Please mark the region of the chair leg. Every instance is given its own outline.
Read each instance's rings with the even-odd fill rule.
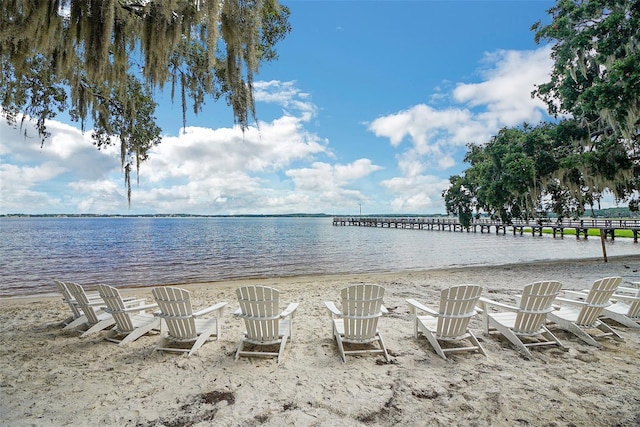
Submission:
[[[188,356],[190,356],[194,354],[210,337],[213,333],[215,329],[215,324],[214,326],[202,332],[198,338],[195,342],[191,350],[189,351]]]
[[[158,351],[163,348],[166,348],[169,340],[167,335],[161,333],[161,337],[159,341],[154,350],[154,351]]]
[[[67,330],[74,329],[86,323],[87,321],[87,317],[83,315],[73,320],[64,327],[63,330]]]
[[[346,362],[346,354],[345,354],[343,345],[342,340],[340,334],[336,331],[334,332],[334,336],[336,340],[341,358],[343,362]]]
[[[504,336],[509,341],[520,351],[528,358],[532,358],[534,356],[532,354],[516,334],[509,328],[503,325],[496,321],[491,321],[491,319],[488,319],[486,326],[488,332],[490,326],[491,327]]]
[[[627,316],[615,313],[606,313],[604,317],[609,318],[627,327],[632,328],[640,328],[640,324],[636,322]]]
[[[112,318],[108,319],[106,319],[99,322],[94,325],[82,334],[81,333],[81,337],[84,337],[91,334],[99,332],[109,327],[110,326],[115,324],[115,320]]]
[[[134,341],[153,330],[153,329],[157,329],[159,322],[153,322],[149,324],[142,327],[140,327],[133,331],[124,338],[118,345],[124,345]]]
[[[577,325],[572,324],[566,329],[588,344],[602,349],[602,345],[595,340],[594,338]]]
[[[490,322],[488,312],[488,308],[484,307],[482,315],[483,333],[483,334],[487,336],[490,335]]]
[[[604,333],[612,335],[612,338],[617,341],[624,342],[624,340],[620,335],[607,325],[603,322],[599,321],[596,327]]]
[[[387,350],[381,335],[379,333],[378,336],[378,340],[381,348],[383,352],[384,357],[387,362],[390,362],[390,358],[388,354]]]
[[[560,342],[558,338],[545,327],[543,325],[544,331],[541,335],[549,341],[552,341],[561,348],[565,350],[566,350],[566,347]]]
[[[424,335],[434,349],[438,355],[444,359],[448,359],[447,358],[440,345],[436,337],[431,333],[427,331]]]
[[[235,355],[235,360],[237,361],[239,358],[244,346],[244,337],[243,337],[239,345]]]
[[[112,329],[113,330],[108,331],[107,335],[104,338],[105,340],[116,343],[120,344],[121,342],[122,341],[117,338],[119,334],[116,330]]]
[[[488,357],[484,349],[478,340],[472,332],[468,330],[469,338],[472,342],[477,348],[480,353],[486,357]]]
[[[600,348],[603,346],[599,343],[592,337],[581,328],[573,322],[564,319],[551,313],[547,314],[547,319],[552,322],[556,324],[558,328],[569,332],[573,334],[588,344]]]
[[[222,323],[221,315],[217,316],[216,317],[216,331],[215,335],[217,341],[218,340],[220,339]]]
[[[281,337],[281,339],[279,351],[277,357],[277,363],[279,364],[280,361],[283,355],[284,351],[290,331],[288,331],[288,333]]]

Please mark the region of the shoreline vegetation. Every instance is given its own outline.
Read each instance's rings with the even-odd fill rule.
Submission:
[[[96,424],[138,426],[248,426],[306,425],[310,426],[475,425],[481,426],[552,425],[636,426],[640,424],[640,331],[607,321],[625,339],[624,343],[601,337],[602,350],[588,345],[569,333],[549,326],[567,348],[534,348],[534,357],[527,361],[502,335],[483,336],[481,317],[474,318],[470,326],[489,356],[473,352],[452,353],[446,360],[438,357],[423,337],[414,339],[406,298],[413,298],[432,308],[437,308],[440,289],[453,285],[471,283],[483,285],[483,296],[511,305],[524,285],[539,280],[559,280],[565,289],[586,289],[599,278],[622,275],[624,285],[640,281],[640,256],[627,256],[601,260],[550,261],[496,266],[479,266],[389,273],[305,276],[261,279],[247,279],[179,285],[190,291],[195,310],[226,300],[221,339],[208,342],[192,357],[154,351],[159,336],[151,334],[120,348],[99,334],[80,339],[79,333],[63,331],[59,322],[70,314],[58,295],[0,299],[0,353],[4,357],[0,373],[0,404],[4,422],[11,426]],[[300,304],[293,322],[293,342],[288,344],[279,366],[274,359],[242,358],[236,362],[233,356],[243,332],[242,320],[231,315],[238,306],[234,289],[245,284],[259,284],[279,288],[282,306],[294,301]],[[386,287],[384,302],[390,314],[380,320],[379,327],[392,359],[387,364],[381,356],[350,356],[345,364],[340,361],[324,301],[339,302],[339,290],[351,283],[377,283]],[[151,299],[150,288],[121,288],[122,295]]]
[[[12,213],[0,214],[0,218],[25,217],[32,217],[81,218],[85,217],[90,218],[97,218],[101,217],[112,218],[123,217],[127,218],[132,217],[152,218],[156,217],[161,218],[173,217],[214,218],[250,218],[254,217],[258,218],[297,217],[308,217],[315,218],[343,216],[370,217],[448,217],[448,214],[435,213],[419,214],[415,213],[373,214],[331,214],[318,212],[320,213],[298,213],[276,214],[201,214],[176,213],[116,214],[63,213],[43,213],[39,214],[19,213]],[[596,218],[616,220],[625,219],[638,219],[640,216],[637,212],[634,215],[629,208],[623,208],[618,207],[593,210],[590,211],[591,215],[584,215],[583,218]],[[549,218],[554,218],[554,215],[550,215]]]

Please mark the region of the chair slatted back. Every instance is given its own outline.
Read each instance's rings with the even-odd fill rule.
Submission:
[[[631,302],[627,302],[629,305],[629,309],[626,316],[637,321],[640,320],[640,288],[635,296],[635,300]]]
[[[517,333],[529,334],[538,332],[542,326],[546,321],[547,314],[553,310],[552,304],[558,295],[561,289],[561,283],[557,281],[540,281],[529,284],[524,287],[520,302],[520,309],[517,314],[513,330]]]
[[[100,284],[98,287],[98,291],[107,308],[106,312],[110,313],[116,322],[117,330],[122,333],[132,332],[134,328],[130,313],[124,312],[125,306],[124,302],[122,299],[118,290],[111,286]]]
[[[63,302],[69,305],[73,315],[73,318],[76,319],[82,316],[82,314],[74,302],[75,300],[71,294],[65,283],[60,281],[55,280],[58,291],[62,294],[63,298]]]
[[[364,343],[374,340],[377,332],[378,319],[382,316],[381,308],[383,300],[384,289],[381,285],[367,284],[358,284],[342,289],[341,293],[344,328],[344,341],[357,343],[360,342]]]
[[[608,277],[598,280],[596,280],[588,294],[586,300],[587,305],[582,308],[578,317],[576,324],[584,326],[588,326],[594,324],[602,312],[602,309],[610,304],[609,300],[622,281],[622,277]]]
[[[90,306],[90,302],[86,294],[84,289],[77,283],[70,282],[66,284],[68,289],[71,294],[86,317],[88,325],[96,325],[99,321],[94,307]]]
[[[626,296],[627,298],[621,300],[619,299],[615,304],[619,306],[623,306],[627,309],[625,313],[621,313],[627,317],[636,321],[637,323],[640,319],[640,288],[636,288],[618,287],[618,288],[611,299],[617,300],[616,295]]]
[[[441,291],[439,313],[437,325],[437,336],[443,338],[454,338],[466,334],[471,317],[476,314],[475,308],[482,291],[482,287],[477,285],[467,285],[469,284],[449,287]]]
[[[239,317],[243,317],[246,330],[247,338],[252,341],[265,342],[274,342],[279,340],[279,322],[280,318],[279,303],[279,291],[273,288],[264,286],[245,286],[237,289],[236,292],[241,311]]]
[[[168,330],[170,336],[177,340],[192,340],[197,338],[197,334],[195,320],[193,314],[189,291],[174,287],[158,287],[151,290],[161,312],[160,317],[165,320]]]

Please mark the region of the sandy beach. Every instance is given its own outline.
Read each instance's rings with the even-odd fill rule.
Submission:
[[[228,302],[221,339],[208,342],[193,357],[154,351],[158,335],[145,336],[123,348],[107,341],[99,334],[81,339],[78,332],[63,331],[60,322],[70,314],[60,297],[0,298],[0,424],[4,426],[174,426],[409,426],[640,426],[640,330],[631,330],[612,321],[606,321],[625,339],[624,343],[602,337],[603,350],[589,346],[568,333],[549,326],[566,346],[568,351],[553,347],[534,349],[534,358],[528,361],[505,338],[497,334],[483,336],[480,316],[472,321],[471,328],[481,341],[489,357],[476,353],[454,353],[446,360],[437,356],[425,339],[415,340],[406,299],[413,297],[436,310],[440,289],[451,285],[473,283],[484,286],[483,296],[510,304],[525,284],[538,280],[559,280],[565,289],[587,289],[596,278],[622,276],[623,282],[640,281],[640,258],[544,263],[398,273],[308,277],[204,283],[180,286],[191,290],[195,310],[222,301]],[[233,356],[243,331],[242,321],[231,315],[236,308],[235,289],[244,284],[265,284],[280,289],[282,309],[290,302],[301,303],[294,319],[294,343],[288,344],[283,361],[277,366],[275,359],[243,358],[236,362]],[[391,313],[378,324],[392,359],[389,364],[380,356],[349,357],[346,364],[340,361],[323,300],[338,302],[339,290],[350,283],[378,283],[386,287],[385,304]],[[151,288],[123,289],[123,295],[151,298]]]

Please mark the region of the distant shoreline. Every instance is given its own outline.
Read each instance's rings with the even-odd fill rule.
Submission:
[[[337,215],[319,213],[311,214],[297,213],[292,214],[240,214],[236,215],[228,214],[141,214],[0,214],[0,218],[276,218],[280,217],[289,218],[301,217],[318,218],[330,218]],[[436,215],[428,215],[431,216],[438,216]]]

